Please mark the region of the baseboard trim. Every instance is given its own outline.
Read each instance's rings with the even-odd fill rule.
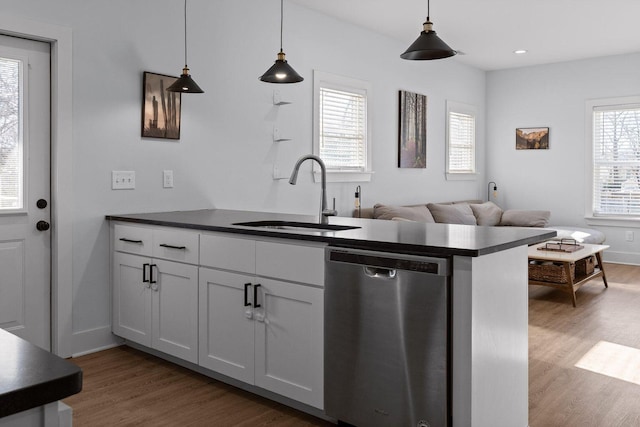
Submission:
[[[640,265],[640,253],[634,252],[627,252],[606,250],[603,253],[603,261],[608,262],[620,264],[635,265]]]
[[[72,333],[72,357],[77,357],[122,345],[123,341],[111,333],[111,326],[105,326],[96,328]]]

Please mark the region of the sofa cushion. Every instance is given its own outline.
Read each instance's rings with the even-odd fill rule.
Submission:
[[[440,223],[457,224],[476,225],[476,218],[468,203],[459,203],[448,205],[428,203],[427,206],[436,223]]]
[[[476,218],[477,225],[484,226],[495,226],[500,223],[503,212],[503,210],[494,203],[490,201],[480,204],[471,204],[469,205],[473,213]]]
[[[375,204],[373,210],[373,219],[381,219],[390,220],[400,218],[408,220],[417,221],[428,223],[435,223],[434,219],[430,212],[425,205],[405,206],[391,206],[380,204]]]
[[[499,225],[504,226],[538,227],[545,227],[548,223],[550,215],[550,211],[534,210],[507,210],[504,211]]]
[[[599,230],[569,226],[560,226],[552,225],[547,227],[548,228],[557,231],[557,236],[550,240],[573,239],[578,243],[597,244],[602,244],[605,242],[606,238],[605,234]]]

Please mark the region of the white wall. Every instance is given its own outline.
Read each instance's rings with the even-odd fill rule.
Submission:
[[[611,248],[604,253],[605,259],[620,262],[640,264],[640,226],[612,226],[588,225],[585,221],[585,155],[590,143],[586,139],[585,102],[590,99],[640,95],[638,72],[640,68],[640,54],[626,55],[491,72],[487,73],[487,177],[498,183],[501,202],[504,208],[551,210],[551,224],[563,225],[586,226],[603,231]],[[515,150],[515,131],[516,127],[550,127],[550,150]],[[634,230],[636,238],[634,242],[626,242],[624,236],[625,230]]]
[[[65,0],[24,0],[3,5],[3,13],[73,28],[73,175],[74,179],[73,258],[73,308],[74,354],[108,344],[109,302],[108,230],[104,214],[219,207],[315,214],[319,204],[319,185],[312,182],[309,164],[296,187],[271,179],[274,163],[288,175],[297,157],[312,151],[312,70],[316,69],[370,81],[373,85],[374,176],[372,182],[362,186],[365,207],[377,202],[407,203],[484,197],[484,141],[485,73],[450,59],[432,62],[412,62],[399,59],[399,54],[414,40],[395,41],[285,2],[284,49],[292,66],[306,79],[300,85],[269,85],[257,79],[274,62],[279,46],[279,2],[275,0],[190,0],[189,5],[189,64],[192,75],[206,94],[182,96],[183,117],[180,142],[140,138],[142,71],[178,75],[183,65],[182,0],[117,0],[107,1]],[[444,177],[444,115],[446,99],[475,105],[478,109],[478,161],[481,177],[477,182],[445,182]],[[397,169],[397,92],[400,88],[428,95],[428,169]],[[355,184],[329,184],[328,197],[335,198],[341,215],[350,215]],[[134,191],[111,191],[110,174],[112,170],[135,170],[137,185]],[[295,140],[274,145],[270,138],[274,122]],[[275,88],[294,101],[293,105],[276,108],[270,102]],[[161,176],[164,169],[174,170],[176,188],[163,190]]]

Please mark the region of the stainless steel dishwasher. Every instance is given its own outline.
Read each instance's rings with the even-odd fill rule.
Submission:
[[[370,427],[381,426],[408,427],[437,427],[450,426],[450,259],[331,247],[327,247],[325,256],[325,413],[344,424]]]

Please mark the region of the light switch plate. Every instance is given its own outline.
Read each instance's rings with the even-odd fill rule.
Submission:
[[[131,189],[135,189],[135,171],[112,171],[112,189],[114,190]]]

